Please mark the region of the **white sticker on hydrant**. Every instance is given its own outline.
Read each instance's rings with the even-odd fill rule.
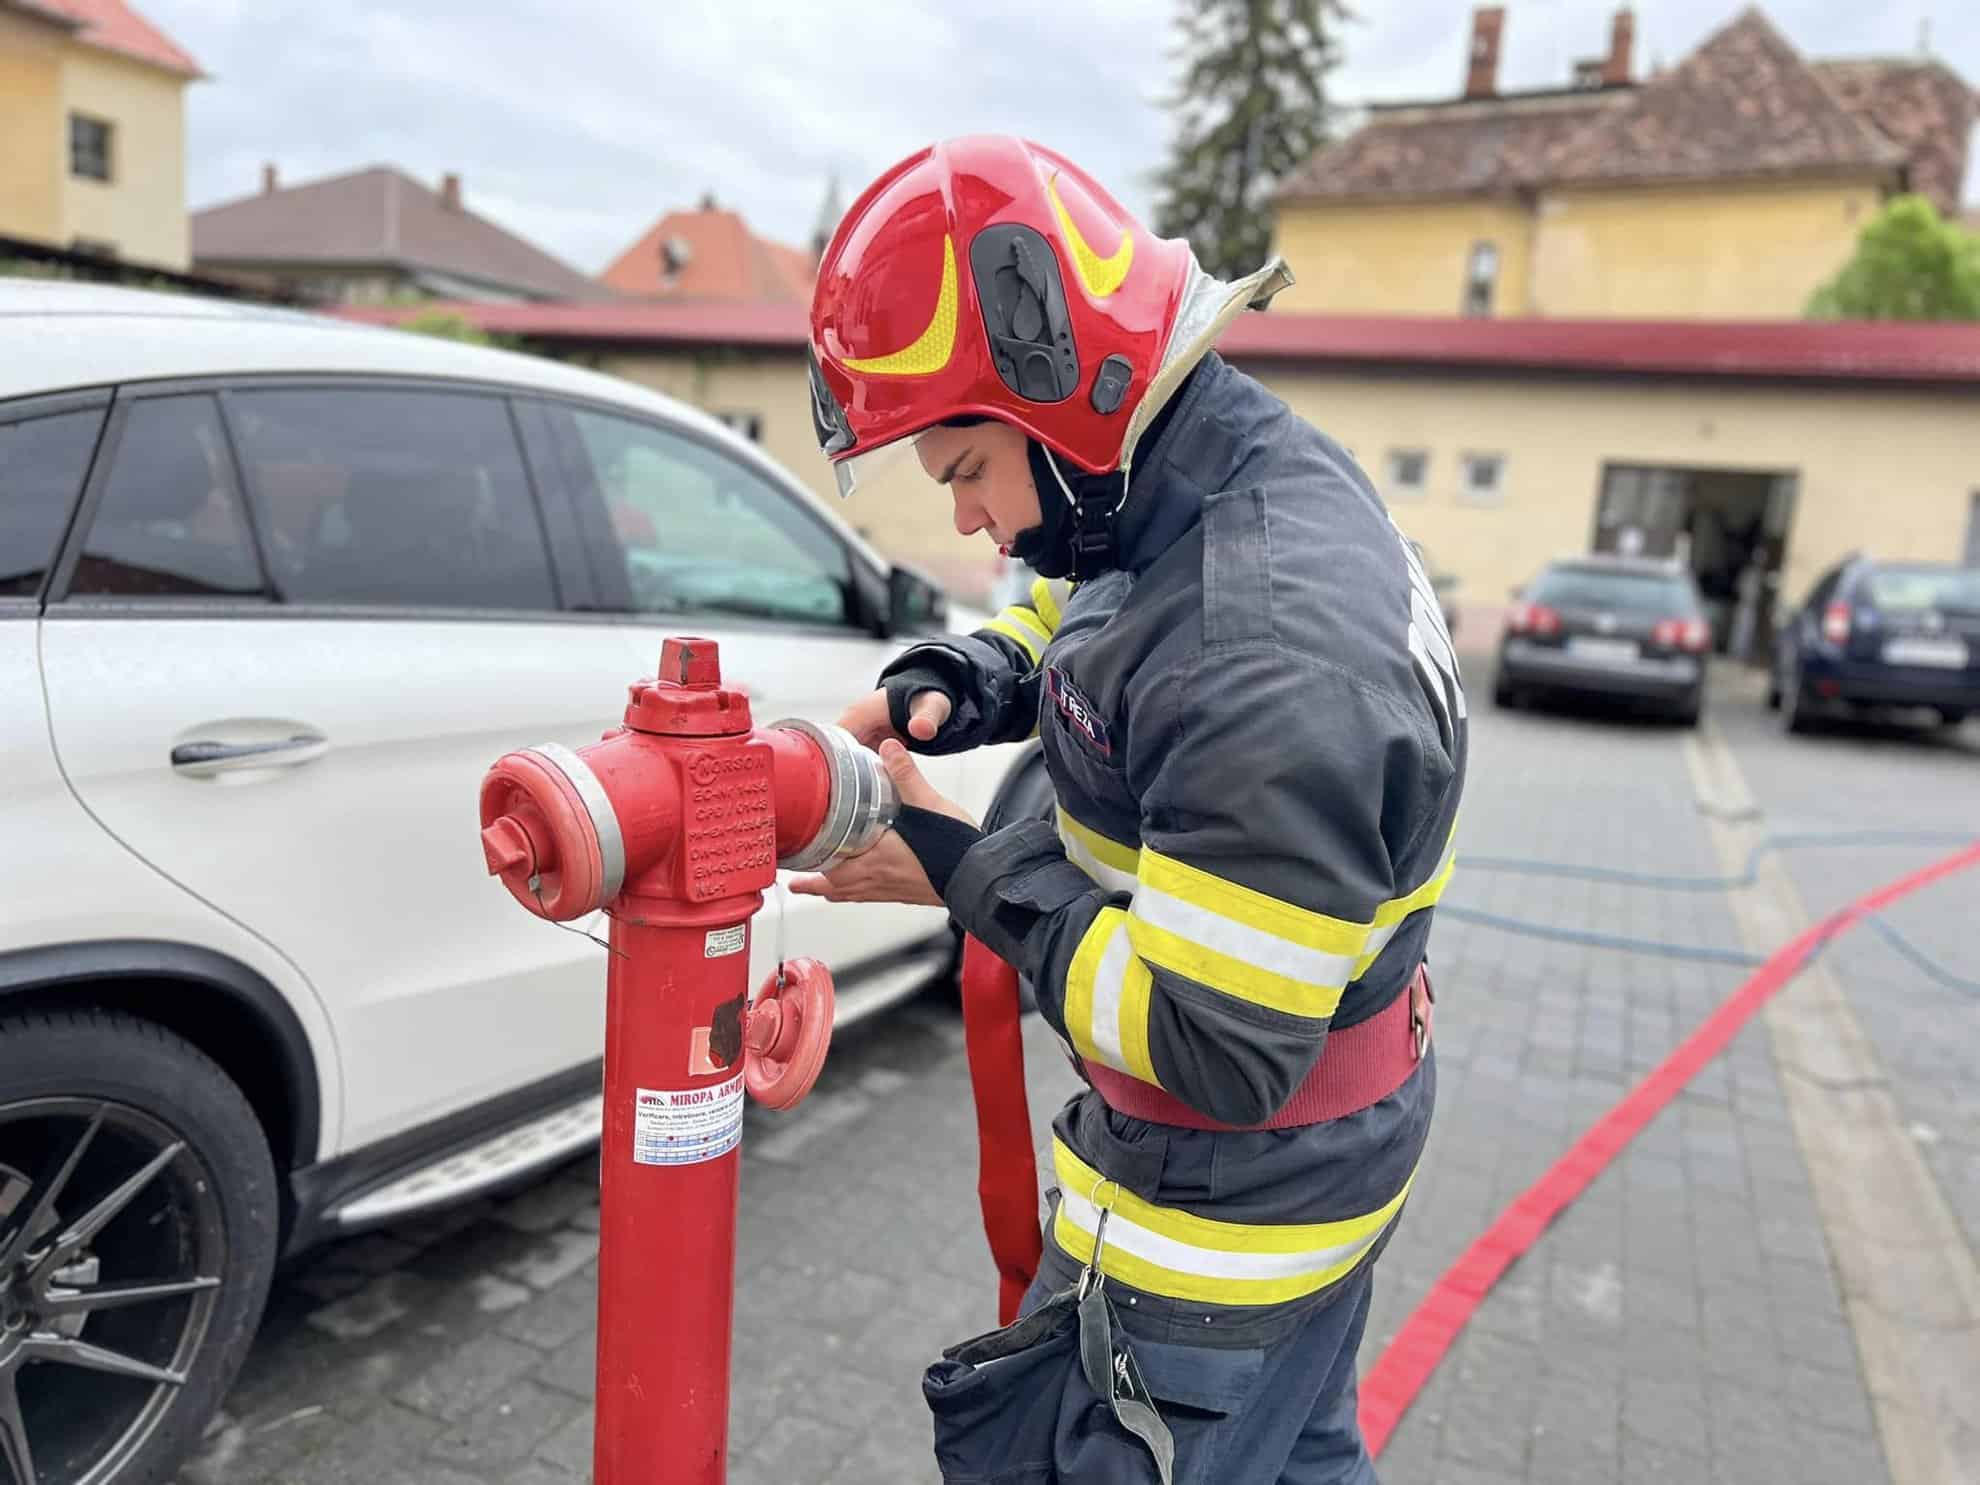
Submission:
[[[705,936],[705,958],[710,959],[726,956],[740,951],[745,947],[747,932],[745,924],[726,929],[710,931]]]
[[[690,1090],[637,1089],[633,1151],[635,1163],[651,1165],[678,1165],[711,1161],[735,1149],[740,1142],[743,1116],[744,1081],[740,1073],[723,1083]]]

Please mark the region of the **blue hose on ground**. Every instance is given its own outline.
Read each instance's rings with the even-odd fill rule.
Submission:
[[[1732,891],[1755,885],[1760,861],[1769,852],[1786,849],[1926,845],[1966,845],[1976,839],[1971,832],[1862,830],[1848,831],[1781,833],[1767,835],[1753,847],[1742,873],[1736,876],[1684,876],[1655,874],[1509,857],[1461,855],[1461,865],[1465,871],[1490,871],[1560,877],[1676,891]]]
[[[1975,839],[1970,832],[1860,830],[1769,834],[1755,845],[1740,876],[1728,877],[1663,875],[1511,857],[1459,855],[1462,870],[1548,876],[1673,891],[1733,891],[1756,884],[1759,862],[1769,851],[1806,848],[1969,844]],[[1454,920],[1518,935],[1623,952],[1748,968],[1764,963],[1763,957],[1740,950],[1645,939],[1547,925],[1447,903],[1438,911]],[[1935,961],[1880,915],[1872,914],[1866,921],[1908,962],[1942,987],[1980,996],[1980,982],[1957,975]]]

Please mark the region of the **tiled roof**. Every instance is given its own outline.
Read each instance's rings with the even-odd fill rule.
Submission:
[[[1617,91],[1493,99],[1380,112],[1371,122],[1340,143],[1316,155],[1288,181],[1281,195],[1285,200],[1340,197],[1446,195],[1504,191],[1540,184],[1552,178],[1561,149],[1606,109],[1628,106],[1629,93]]]
[[[1317,153],[1281,190],[1285,200],[1375,196],[1398,199],[1510,191],[1542,185],[1719,179],[1821,171],[1893,173],[1906,159],[1910,136],[1894,139],[1823,80],[1759,11],[1750,7],[1671,70],[1637,85],[1380,109],[1350,138]]]
[[[1766,379],[1806,382],[1859,381],[1980,384],[1980,325],[1952,323],[1800,321],[1735,322],[1335,315],[1276,311],[1239,316],[1219,340],[1219,351],[1240,362],[1277,361],[1326,366],[1378,366],[1454,370]],[[553,345],[659,350],[719,346],[801,353],[808,333],[805,307],[795,303],[620,301],[606,304],[467,304],[451,306],[481,328]],[[342,308],[339,317],[373,323],[397,323],[417,311],[401,308]]]
[[[196,61],[123,0],[9,0],[16,7],[75,25],[79,41],[191,78],[204,76]]]
[[[393,167],[375,167],[358,172],[263,193],[193,213],[191,220],[192,256],[196,264],[377,264],[449,274],[533,298],[574,299],[610,297],[604,286],[464,206],[449,206],[441,196]]]
[[[1829,170],[1886,170],[1903,163],[1904,150],[1844,107],[1757,9],[1748,9],[1669,72],[1637,89],[1629,107],[1602,118],[1563,147],[1557,180],[1576,182],[1705,178]]]
[[[1816,74],[1853,113],[1870,122],[1909,152],[1909,188],[1931,197],[1944,214],[1958,210],[1966,167],[1969,136],[1979,98],[1955,72],[1937,60],[1895,59],[1819,60],[1812,65]]]
[[[807,253],[756,236],[738,212],[706,206],[699,210],[671,212],[662,218],[602,272],[601,279],[617,292],[631,296],[809,303],[813,286],[813,266]],[[668,274],[663,250],[670,240],[686,248],[685,260],[675,274]]]

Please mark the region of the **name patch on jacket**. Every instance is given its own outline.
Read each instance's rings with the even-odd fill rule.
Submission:
[[[1048,694],[1067,725],[1101,755],[1111,757],[1111,745],[1108,730],[1097,708],[1071,680],[1060,666],[1049,666],[1046,675]]]

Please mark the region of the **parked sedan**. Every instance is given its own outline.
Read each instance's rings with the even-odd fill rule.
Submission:
[[[1780,623],[1768,705],[1780,708],[1787,729],[1799,733],[1823,709],[1861,713],[1884,708],[1928,708],[1947,726],[1957,726],[1980,707],[1980,568],[1918,562],[1887,562],[1854,555],[1822,575],[1801,605]]]
[[[1688,571],[1674,563],[1600,556],[1554,561],[1517,595],[1499,647],[1494,702],[1507,708],[1539,694],[1574,694],[1655,703],[1689,726],[1701,716],[1710,632],[1698,590]]]

